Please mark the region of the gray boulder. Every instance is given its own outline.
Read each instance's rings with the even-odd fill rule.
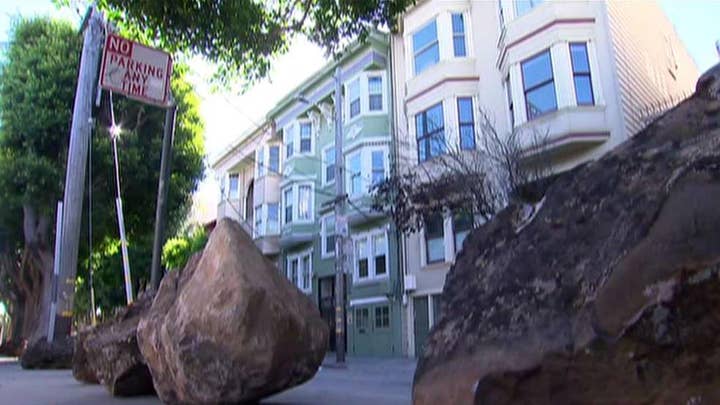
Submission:
[[[276,267],[264,257],[238,223],[225,218],[217,224],[202,255],[194,258],[182,272],[171,272],[163,280],[151,309],[138,325],[138,339],[141,351],[150,369],[158,395],[165,403],[237,403],[252,402],[310,380],[317,371],[327,350],[328,330],[311,300],[288,281]]]

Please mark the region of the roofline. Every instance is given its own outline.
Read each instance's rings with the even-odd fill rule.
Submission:
[[[373,30],[364,41],[357,40],[341,53],[340,57],[326,64],[316,72],[310,75],[307,79],[287,93],[287,95],[282,99],[271,109],[267,113],[266,120],[270,121],[275,117],[281,114],[281,112],[289,107],[295,100],[293,96],[304,93],[309,88],[321,83],[327,76],[331,76],[337,66],[341,65],[368,47],[372,47],[374,43],[387,46],[389,45],[389,34],[375,30]]]
[[[265,119],[262,125],[251,127],[238,136],[237,140],[224,148],[217,157],[213,159],[211,166],[214,170],[233,154],[240,148],[255,138],[255,135],[261,134],[272,126],[272,122]]]

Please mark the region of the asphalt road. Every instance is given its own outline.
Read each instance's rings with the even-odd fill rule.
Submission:
[[[349,358],[347,368],[341,369],[331,367],[333,361],[328,361],[309,382],[265,400],[262,404],[289,405],[321,404],[326,405],[399,405],[410,404],[411,381],[415,366],[415,361],[410,359],[381,359]],[[22,370],[16,359],[0,358],[0,404],[35,405],[122,404],[160,404],[159,400],[155,397],[112,398],[103,386],[84,384],[76,381],[69,370],[48,370],[30,371]]]

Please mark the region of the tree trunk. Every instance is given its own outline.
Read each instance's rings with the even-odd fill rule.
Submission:
[[[23,208],[24,220],[24,231],[25,243],[21,265],[22,279],[25,285],[24,322],[22,334],[30,343],[47,335],[49,315],[51,300],[53,261],[53,252],[50,248],[48,231],[50,223],[49,217],[45,215],[38,215],[35,207],[26,204]]]

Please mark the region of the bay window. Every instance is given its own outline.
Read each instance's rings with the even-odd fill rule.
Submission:
[[[569,46],[573,75],[573,80],[577,105],[594,105],[594,98],[591,77],[588,54],[586,43],[570,43]]]
[[[414,70],[416,75],[439,62],[439,46],[437,32],[437,24],[435,20],[433,20],[414,34],[412,37],[413,47]]]
[[[439,103],[419,113],[415,117],[416,134],[418,151],[419,162],[423,162],[433,157],[439,156],[445,152],[444,117],[442,103]]]
[[[298,188],[298,220],[307,220],[311,219],[312,215],[312,187],[309,185],[300,185]]]
[[[557,103],[550,50],[547,50],[521,63],[521,67],[523,78],[523,85],[525,97],[527,118],[528,121],[550,112],[557,110]]]

